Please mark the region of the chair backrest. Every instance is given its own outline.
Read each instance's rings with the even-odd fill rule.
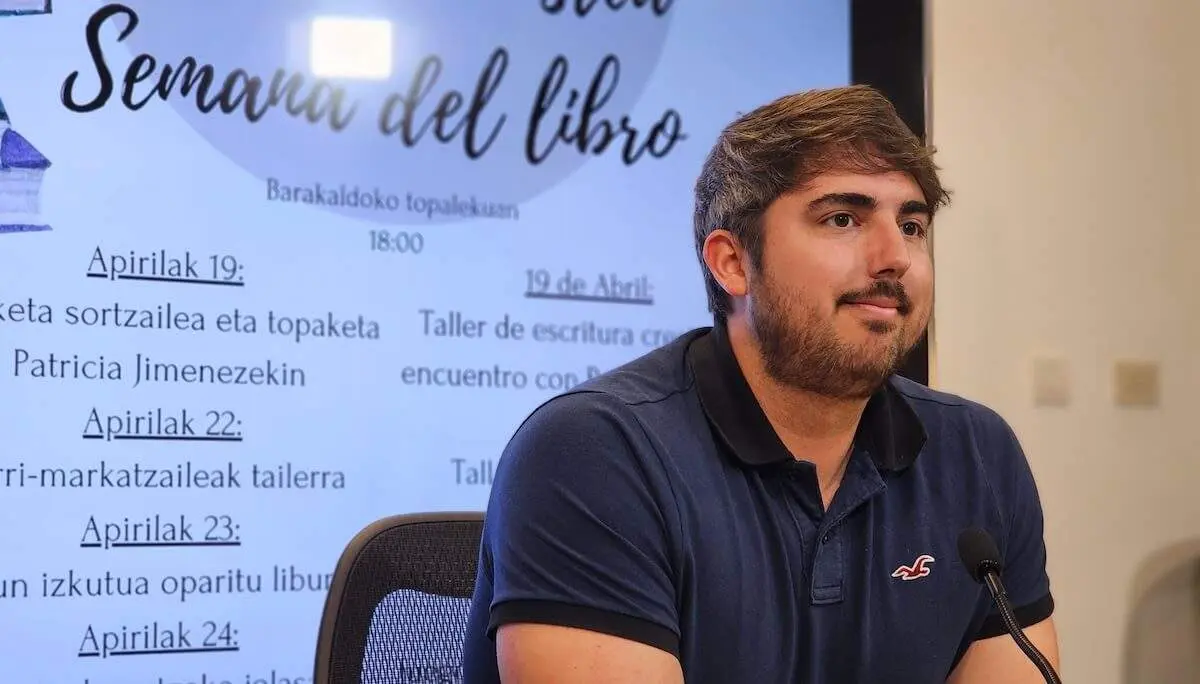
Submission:
[[[482,512],[400,514],[377,521],[362,530],[352,539],[340,557],[325,604],[318,637],[314,684],[380,684],[396,682],[462,682],[462,648],[470,600],[474,587],[483,519]]]

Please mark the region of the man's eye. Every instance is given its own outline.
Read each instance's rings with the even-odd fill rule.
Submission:
[[[926,229],[924,225],[916,221],[909,221],[902,224],[902,230],[907,236],[914,237],[923,237],[926,233]]]
[[[846,213],[838,213],[827,218],[824,223],[833,227],[840,228],[847,228],[856,225],[856,222],[852,214]]]

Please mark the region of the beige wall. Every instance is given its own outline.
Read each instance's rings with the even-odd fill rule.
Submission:
[[[1200,646],[1195,619],[1180,616],[1197,609],[1195,574],[1152,566],[1170,548],[1199,550],[1200,504],[1200,245],[1200,0],[931,0],[931,133],[955,201],[935,228],[936,294],[933,385],[986,402],[1004,414],[1020,435],[1038,477],[1048,519],[1047,535],[1067,680],[1100,684],[1121,682],[1131,659],[1142,669],[1129,682],[1200,681],[1195,659],[1125,657],[1136,613],[1138,644],[1159,643],[1155,629],[1174,642]],[[1162,364],[1162,403],[1155,409],[1116,408],[1112,400],[1112,364],[1119,358],[1148,359]],[[1042,355],[1070,360],[1072,401],[1064,408],[1038,408],[1032,403],[1031,359]],[[1132,609],[1150,584],[1160,588],[1143,610]]]

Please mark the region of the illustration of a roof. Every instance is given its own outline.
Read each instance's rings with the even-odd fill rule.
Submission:
[[[7,169],[46,169],[50,167],[50,161],[22,136],[11,129],[6,129],[0,135],[0,170]]]
[[[40,194],[43,175],[51,162],[25,138],[13,129],[4,105],[0,101],[0,234],[22,233],[51,230],[40,218]]]
[[[51,0],[0,0],[0,17],[6,16],[38,14],[50,14],[52,11],[52,4]]]
[[[47,169],[51,165],[50,161],[35,148],[28,140],[12,129],[2,101],[0,101],[0,170],[7,169]]]

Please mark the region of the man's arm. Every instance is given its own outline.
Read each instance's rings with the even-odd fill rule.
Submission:
[[[1013,606],[1017,622],[1034,646],[1050,661],[1056,672],[1059,668],[1058,640],[1053,619],[1054,604],[1047,572],[1047,553],[1044,541],[1044,515],[1038,490],[1029,462],[1012,428],[998,415],[989,411],[980,416],[981,453],[990,476],[1004,530],[992,530],[999,540],[1004,565],[1001,577]],[[989,612],[948,681],[952,684],[987,684],[1004,682],[1014,684],[1042,684],[1044,678],[1007,632],[989,593],[981,589],[982,600],[986,601]]]
[[[501,682],[523,684],[615,684],[620,683],[683,684],[678,658],[679,636],[671,530],[678,525],[669,483],[643,430],[631,411],[617,399],[593,393],[559,396],[537,410],[514,435],[499,463],[487,514],[483,543],[484,557],[493,590],[487,633],[494,638]]]
[[[1042,684],[1045,680],[1037,669],[1008,634],[975,641],[969,648],[947,682],[949,684]],[[1024,629],[1025,634],[1037,649],[1049,660],[1055,671],[1059,673],[1059,660],[1057,636],[1052,617]]]
[[[520,684],[683,684],[683,674],[678,660],[668,652],[642,643],[601,633],[561,626],[517,623],[500,627],[497,634],[497,657],[502,682]]]

